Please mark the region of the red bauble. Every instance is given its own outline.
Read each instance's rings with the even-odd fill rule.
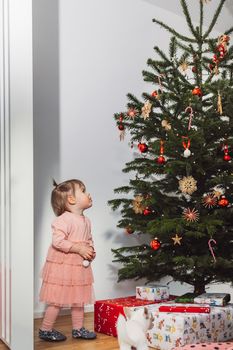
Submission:
[[[152,210],[148,207],[146,207],[143,212],[143,215],[146,216],[150,215],[152,212]]]
[[[156,98],[157,96],[158,98],[158,92],[156,90],[152,92],[151,96]]]
[[[200,97],[201,95],[202,97],[202,90],[198,87],[197,86],[192,90],[192,94]]]
[[[122,131],[123,129],[124,131],[124,125],[122,123],[118,125],[118,129]]]
[[[134,232],[133,228],[130,226],[128,226],[128,228],[127,226],[125,230],[127,234],[133,234]]]
[[[225,153],[223,157],[223,160],[226,161],[230,161],[231,160],[231,156],[227,153]]]
[[[196,66],[193,66],[192,68],[192,72],[195,73],[196,73],[197,69],[196,70]]]
[[[158,250],[159,249],[161,245],[160,241],[156,238],[154,238],[150,243],[151,248],[154,250]]]
[[[218,204],[220,207],[224,207],[228,206],[229,202],[229,201],[225,196],[221,196],[220,201],[219,199]]]
[[[162,155],[160,155],[157,159],[157,163],[160,164],[164,164],[166,161],[164,156]]]
[[[138,149],[139,149],[141,153],[146,153],[148,150],[148,146],[144,143],[139,143],[138,145]]]

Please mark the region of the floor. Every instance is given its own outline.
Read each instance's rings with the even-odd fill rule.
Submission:
[[[34,345],[35,343],[34,349],[37,350],[51,349],[56,350],[85,350],[115,350],[119,350],[117,339],[113,337],[102,334],[97,334],[97,338],[94,340],[78,340],[72,339],[71,334],[72,325],[71,324],[71,316],[59,316],[54,328],[60,331],[67,336],[68,339],[64,342],[56,343],[51,343],[40,340],[37,335],[41,323],[41,319],[35,320],[35,336]],[[84,326],[90,330],[93,330],[93,313],[85,313],[85,321]],[[0,347],[0,350],[7,349]]]

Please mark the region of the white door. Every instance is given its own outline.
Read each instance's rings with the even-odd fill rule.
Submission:
[[[0,0],[0,154],[1,158],[0,167],[0,302],[0,337],[12,350],[19,350],[24,349],[33,350],[33,134],[32,81],[32,0]]]

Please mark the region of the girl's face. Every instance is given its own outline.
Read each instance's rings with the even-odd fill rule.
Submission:
[[[78,209],[82,209],[82,210],[90,208],[92,205],[92,199],[89,193],[87,193],[85,189],[83,189],[77,185],[75,191],[75,193],[76,205]]]

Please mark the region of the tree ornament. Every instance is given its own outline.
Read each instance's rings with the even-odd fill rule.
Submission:
[[[192,94],[197,96],[201,97],[202,95],[203,94],[201,89],[197,86],[192,90]]]
[[[222,195],[219,200],[218,203],[219,206],[222,207],[227,207],[229,204],[229,200],[223,195]]]
[[[221,199],[220,198],[224,193],[224,192],[223,188],[216,186],[213,188],[213,196],[217,198],[217,199]]]
[[[142,115],[144,119],[145,120],[149,118],[149,115],[151,111],[152,107],[152,105],[149,100],[147,100],[141,110],[142,111]]]
[[[157,163],[161,165],[165,164],[166,160],[164,156],[163,157],[164,151],[164,141],[162,140],[160,140],[160,155],[157,159]]]
[[[192,121],[194,115],[193,110],[191,106],[188,106],[185,110],[186,113],[189,113],[189,117],[188,130],[190,130]]]
[[[133,227],[132,229],[131,225],[130,225],[125,228],[125,232],[128,234],[133,234],[134,232]]]
[[[181,242],[180,242],[182,239],[182,237],[180,237],[176,234],[173,238],[172,236],[172,239],[174,242],[173,241],[174,245],[179,244],[177,245],[181,245]]]
[[[120,141],[123,141],[125,136],[125,128],[123,122],[123,115],[121,114],[119,118],[118,127],[119,131],[120,129],[120,133],[119,135]]]
[[[197,186],[196,185],[197,181],[191,176],[187,176],[189,177],[184,177],[180,180],[179,181],[179,189],[180,189],[182,193],[188,194],[190,195],[197,190]]]
[[[129,108],[128,112],[127,113],[128,116],[133,119],[138,115],[138,111],[134,108]]]
[[[160,96],[157,90],[154,90],[151,94],[151,96],[155,98],[160,99]]]
[[[187,73],[185,72],[189,69],[189,65],[187,61],[188,60],[184,60],[179,66],[179,70],[184,73]]]
[[[152,210],[148,207],[146,207],[143,212],[144,217],[145,216],[149,216],[148,215],[152,214]]]
[[[184,137],[183,135],[182,140],[183,138],[182,144],[185,150],[183,154],[185,158],[187,158],[191,155],[191,151],[189,150],[190,146],[191,143],[189,138],[188,137]],[[187,139],[187,141],[183,141],[186,139]]]
[[[171,125],[168,121],[164,119],[164,121],[163,119],[161,123],[162,127],[165,127],[163,128],[167,131],[171,130]]]
[[[132,202],[134,212],[137,214],[143,214],[143,212],[145,209],[145,205],[142,204],[144,200],[143,196],[139,195],[137,195]]]
[[[202,203],[205,208],[210,208],[208,209],[212,208],[217,205],[217,199],[214,195],[213,193],[208,193],[204,195],[202,199]]]
[[[225,161],[230,161],[231,160],[231,156],[227,153],[229,153],[228,146],[227,144],[224,144],[223,147],[224,154],[223,159]]]
[[[195,222],[199,220],[199,213],[195,208],[189,209],[191,208],[188,208],[184,209],[183,213],[183,217],[186,221],[191,222]]]
[[[218,99],[217,106],[217,110],[220,114],[221,116],[223,114],[222,103],[220,91],[218,91]]]
[[[212,243],[217,244],[217,242],[213,239],[211,238],[208,242],[209,249],[213,257],[215,263],[216,261],[215,255],[213,249],[211,245],[211,242],[214,242]]]
[[[224,34],[218,37],[218,44],[216,48],[216,50],[218,53],[219,58],[220,60],[223,59],[227,52],[227,45],[229,45],[230,37],[228,35]]]
[[[195,73],[197,72],[197,70],[196,66],[193,66],[192,68],[192,72]]]
[[[154,250],[158,250],[160,248],[161,244],[161,243],[158,239],[157,237],[153,239],[150,243],[150,247]]]
[[[138,148],[141,153],[146,153],[148,151],[148,147],[146,143],[141,143],[141,141],[138,145]]]

